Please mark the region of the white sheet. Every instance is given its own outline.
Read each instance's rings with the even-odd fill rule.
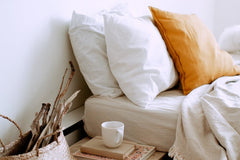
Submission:
[[[94,136],[101,135],[100,125],[103,121],[114,120],[122,121],[125,125],[125,132],[124,139],[131,140],[140,143],[152,145],[157,147],[157,150],[164,151],[168,151],[174,141],[178,114],[180,109],[181,102],[185,96],[183,94],[181,90],[173,90],[169,91],[162,92],[147,108],[141,108],[137,106],[127,99],[125,95],[117,98],[97,97],[91,97],[85,102],[84,125],[85,129],[89,136],[93,137]]]

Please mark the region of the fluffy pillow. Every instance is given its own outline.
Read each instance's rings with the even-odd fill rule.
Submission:
[[[172,60],[167,52],[165,44],[159,32],[153,23],[150,17],[135,18],[127,16],[105,15],[104,18],[105,32],[105,36],[107,47],[107,53],[110,67],[122,90],[131,101],[141,107],[147,106],[160,92],[172,87],[177,83],[178,76],[173,64]]]
[[[219,44],[221,49],[225,50],[230,53],[231,53],[235,52],[240,51],[240,25],[235,25],[237,26],[233,26],[225,29],[221,35],[220,34],[219,40]]]
[[[233,59],[234,64],[236,65],[240,65],[240,51],[236,52],[232,52],[231,55]]]
[[[117,82],[113,76],[110,70],[107,58],[106,51],[106,46],[104,33],[103,14],[123,14],[119,10],[126,13],[126,9],[121,9],[125,7],[115,8],[108,12],[104,11],[96,16],[91,17],[86,15],[80,14],[73,12],[72,16],[72,20],[69,29],[69,34],[74,54],[79,65],[81,71],[90,89],[94,95],[104,96],[115,97],[122,95],[122,92]]]
[[[236,75],[240,73],[240,66],[234,66],[232,58],[227,52],[220,50],[216,42],[215,38],[212,34],[196,15],[186,15],[178,14],[160,10],[160,9],[149,7],[155,22],[164,39],[167,46],[168,50],[172,57],[175,65],[180,75],[180,80],[182,85],[183,91],[185,95],[187,94],[195,88],[201,86],[201,85],[210,83],[216,79],[222,76],[231,76]]]

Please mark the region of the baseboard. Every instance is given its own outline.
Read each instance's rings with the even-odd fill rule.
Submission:
[[[71,145],[76,142],[80,140],[87,135],[84,130],[83,124],[84,125],[82,118],[83,118],[84,111],[84,107],[82,106],[74,110],[73,110],[65,115],[63,118],[62,126],[64,134],[69,145]]]
[[[88,135],[86,133],[85,131],[83,125],[84,127],[84,124],[82,120],[78,122],[67,128],[63,130],[64,135],[69,145],[70,146]]]

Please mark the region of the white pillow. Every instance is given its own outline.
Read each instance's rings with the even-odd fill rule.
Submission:
[[[240,51],[240,25],[235,25],[237,26],[234,26],[224,29],[223,33],[220,35],[219,40],[219,45],[221,49],[225,50],[230,53],[238,51]]]
[[[74,54],[79,65],[81,71],[90,89],[94,95],[113,97],[116,97],[122,95],[122,92],[117,82],[113,76],[110,70],[107,58],[106,51],[106,46],[104,33],[103,14],[127,14],[127,10],[125,4],[121,4],[117,6],[109,11],[103,11],[96,15],[91,17],[83,14],[78,14],[73,11],[71,23],[69,29],[69,34]]]
[[[240,51],[236,52],[232,52],[231,55],[233,59],[234,65],[240,65]]]
[[[178,75],[175,69],[173,62],[168,53],[164,42],[158,30],[154,25],[150,17],[135,18],[128,16],[108,15],[104,15],[105,36],[107,47],[107,53],[110,67],[122,90],[131,101],[141,107],[145,107],[161,92],[174,86],[178,79]]]

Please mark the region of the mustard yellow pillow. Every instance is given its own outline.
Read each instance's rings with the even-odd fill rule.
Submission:
[[[159,8],[149,7],[151,11],[154,21],[162,36],[166,44],[168,50],[174,62],[176,68],[179,73],[183,91],[185,95],[192,91],[194,89],[204,84],[207,84],[222,76],[231,76],[240,74],[240,66],[233,65],[233,61],[231,56],[227,52],[220,50],[220,49],[213,35],[195,14],[190,15],[178,14],[160,10]]]

